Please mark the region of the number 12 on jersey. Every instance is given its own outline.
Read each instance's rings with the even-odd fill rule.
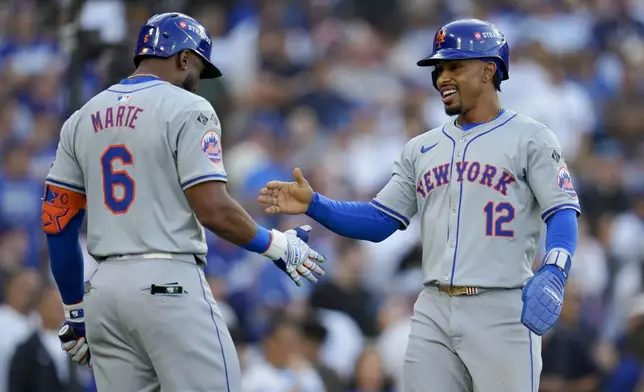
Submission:
[[[122,144],[111,145],[106,148],[100,158],[102,173],[102,180],[105,206],[114,214],[126,214],[135,200],[136,190],[136,186],[134,181],[125,170],[114,170],[114,165],[115,161],[120,161],[123,167],[131,166],[134,162],[132,154],[126,146]]]
[[[514,238],[514,230],[505,228],[504,224],[511,222],[515,217],[515,208],[508,202],[501,202],[497,203],[490,201],[484,206],[485,222],[485,234],[489,237],[493,237]]]

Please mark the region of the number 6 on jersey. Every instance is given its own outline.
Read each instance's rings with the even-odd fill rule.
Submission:
[[[134,163],[132,154],[125,145],[120,144],[118,145],[111,145],[106,148],[100,158],[101,162],[103,181],[104,205],[114,214],[126,214],[135,200],[135,182],[125,170],[114,170],[115,161],[119,161],[123,167],[130,166]]]

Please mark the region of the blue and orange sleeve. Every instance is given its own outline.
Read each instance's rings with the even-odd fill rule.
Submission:
[[[45,187],[41,213],[42,229],[46,234],[50,260],[50,267],[64,303],[69,305],[82,302],[84,294],[84,268],[82,251],[80,246],[79,235],[85,214],[86,204],[86,199],[85,195],[66,188],[55,186],[48,183]]]

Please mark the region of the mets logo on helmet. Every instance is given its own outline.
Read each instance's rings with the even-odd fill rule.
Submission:
[[[565,193],[572,198],[577,199],[577,194],[572,183],[572,179],[570,173],[566,167],[561,167],[558,172],[557,177],[557,182],[560,189]]]
[[[445,29],[441,29],[437,32],[436,36],[435,41],[437,48],[440,48],[443,43],[444,43],[446,35]]]
[[[218,135],[215,130],[209,130],[203,135],[201,142],[201,148],[206,156],[212,163],[216,164],[221,162],[222,157],[222,153]]]

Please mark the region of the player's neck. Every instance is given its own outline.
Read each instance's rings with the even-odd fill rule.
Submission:
[[[163,72],[159,72],[159,70],[157,69],[152,69],[152,67],[146,67],[142,65],[141,65],[134,71],[130,77],[143,76],[153,76],[158,78],[162,80],[166,80],[168,79],[163,76]]]
[[[496,99],[488,100],[475,106],[474,108],[466,112],[462,113],[458,116],[458,123],[462,125],[477,123],[485,123],[491,121],[496,118],[501,110],[501,106],[499,100],[495,97]]]

